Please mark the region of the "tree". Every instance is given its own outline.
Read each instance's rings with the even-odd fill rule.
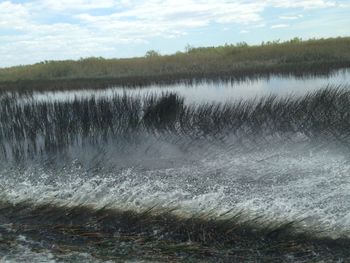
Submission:
[[[302,42],[302,38],[294,37],[296,38],[291,39],[290,42],[291,43],[301,43]]]
[[[193,51],[194,49],[195,51],[195,48],[189,44],[188,43],[185,47],[185,52],[189,53]]]
[[[146,52],[145,57],[148,58],[152,57],[156,57],[160,56],[160,53],[158,51],[152,50],[150,50]]]
[[[240,42],[236,43],[236,47],[242,47],[240,48],[244,47],[248,47],[249,46],[246,42],[242,41],[244,42]]]

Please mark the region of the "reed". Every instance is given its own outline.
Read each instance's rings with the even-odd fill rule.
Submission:
[[[1,98],[0,113],[0,156],[20,159],[61,152],[72,146],[119,144],[128,143],[137,146],[142,137],[150,135],[166,141],[172,138],[178,138],[177,144],[212,140],[225,141],[225,145],[242,145],[246,143],[257,144],[268,141],[272,138],[282,137],[287,140],[299,135],[310,141],[322,143],[333,143],[348,147],[349,143],[350,117],[348,110],[350,106],[350,92],[345,88],[328,87],[322,90],[310,93],[302,97],[292,97],[280,98],[273,96],[252,100],[245,100],[225,104],[217,103],[198,105],[184,105],[184,99],[173,93],[164,93],[160,96],[152,95],[141,97],[133,97],[125,95],[115,95],[110,98],[91,98],[60,102],[36,102],[30,98],[21,102],[11,95],[5,95]]]

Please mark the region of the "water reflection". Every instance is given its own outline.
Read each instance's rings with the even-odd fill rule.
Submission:
[[[95,91],[88,90],[84,91],[65,91],[37,93],[33,94],[34,99],[38,101],[46,101],[51,100],[55,101],[70,100],[77,98],[86,98],[91,96],[100,97],[109,97],[116,94],[126,94],[136,96],[142,96],[148,94],[158,94],[164,92],[174,92],[184,97],[186,103],[226,102],[244,99],[249,99],[273,94],[279,96],[283,96],[292,94],[297,96],[329,86],[335,87],[339,86],[344,87],[350,84],[350,69],[342,69],[334,72],[328,76],[318,76],[298,78],[294,76],[274,76],[267,78],[256,79],[237,82],[229,82],[225,81],[217,82],[200,82],[190,85],[186,84],[164,85],[152,85],[148,87],[132,88],[126,88],[118,87]]]

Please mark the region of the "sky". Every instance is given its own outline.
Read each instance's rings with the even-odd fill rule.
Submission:
[[[163,54],[169,54],[184,50],[186,46],[214,46],[245,41],[249,44],[259,44],[263,41],[276,40],[287,40],[298,36],[304,39],[325,37],[350,36],[350,0],[262,0],[258,1],[246,0],[96,0],[0,0],[0,67],[30,64],[46,60],[79,59],[85,57],[94,57],[117,58],[142,56],[149,50],[155,50]]]

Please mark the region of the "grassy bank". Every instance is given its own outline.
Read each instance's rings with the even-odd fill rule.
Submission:
[[[88,58],[77,61],[68,60],[64,61],[46,61],[32,65],[7,68],[0,69],[0,90],[67,89],[103,88],[114,85],[133,86],[141,86],[156,83],[175,83],[179,81],[189,81],[201,79],[241,79],[247,77],[256,77],[272,74],[293,74],[299,76],[307,74],[326,74],[335,69],[346,67],[350,67],[350,37],[346,38],[337,38],[301,41],[300,39],[294,39],[283,43],[275,42],[270,42],[255,46],[249,46],[244,43],[216,47],[196,48],[187,48],[186,52],[178,52],[172,55],[162,56],[155,52],[149,52],[147,56],[138,58],[119,59]]]

